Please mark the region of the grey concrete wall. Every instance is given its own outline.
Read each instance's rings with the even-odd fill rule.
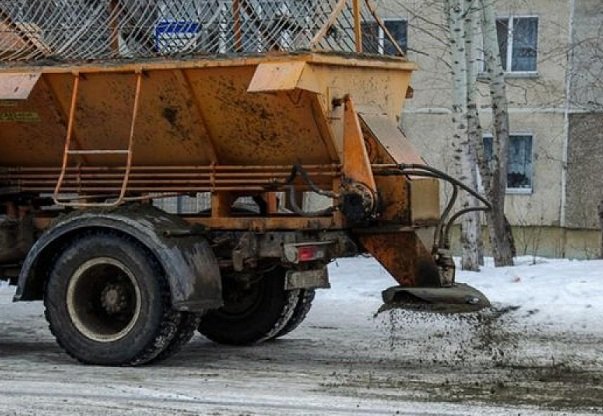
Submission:
[[[603,112],[603,2],[599,0],[575,0],[575,11],[573,29],[573,41],[570,49],[572,61],[571,86],[571,111]]]
[[[600,227],[597,206],[603,199],[603,113],[588,113],[584,114],[570,114],[570,130],[568,148],[568,168],[566,217],[568,227],[597,229]]]
[[[566,223],[568,227],[583,228],[599,228],[597,206],[603,198],[603,176],[601,172],[603,165],[603,3],[599,0],[575,0],[572,44],[569,50],[571,59],[569,115],[567,194],[566,215]]]
[[[512,229],[518,256],[528,256],[579,259],[592,259],[599,258],[601,254],[600,249],[602,240],[601,232],[594,230],[572,229],[556,227],[536,226],[517,226]],[[452,250],[454,255],[460,255],[461,251],[459,240],[459,227],[454,227],[451,234]],[[490,255],[488,238],[486,229],[484,227],[483,234],[486,255]]]

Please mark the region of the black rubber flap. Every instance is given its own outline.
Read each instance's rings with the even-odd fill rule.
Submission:
[[[478,290],[466,284],[458,283],[451,287],[439,288],[418,288],[392,287],[382,292],[384,304],[379,310],[378,313],[389,310],[396,309],[400,309],[423,312],[440,313],[447,314],[476,312],[491,306],[490,302],[484,294]]]

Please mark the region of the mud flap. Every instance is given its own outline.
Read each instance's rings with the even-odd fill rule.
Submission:
[[[382,295],[384,303],[379,310],[378,313],[394,309],[400,309],[413,311],[448,314],[465,313],[476,312],[491,306],[490,302],[482,292],[466,284],[456,283],[454,286],[437,288],[409,288],[398,286],[390,288],[382,292]]]

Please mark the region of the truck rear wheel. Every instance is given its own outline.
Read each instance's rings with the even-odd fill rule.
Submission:
[[[154,258],[136,241],[108,232],[89,233],[75,240],[58,256],[51,270],[45,293],[46,316],[51,330],[61,347],[73,357],[84,363],[100,365],[138,365],[152,360],[168,347],[176,334],[181,320],[181,314],[171,308],[169,285],[161,269]]]
[[[286,291],[284,282],[285,272],[282,268],[277,268],[251,284],[246,286],[241,282],[230,279],[225,279],[223,288],[224,300],[224,306],[219,309],[210,311],[204,315],[199,326],[200,333],[216,343],[231,345],[247,345],[261,342],[276,337],[287,325],[294,313],[300,297],[301,290]]]
[[[193,337],[200,323],[201,315],[189,312],[181,312],[181,319],[174,337],[166,348],[162,351],[154,358],[149,362],[159,362],[172,356],[181,350]]]
[[[299,327],[299,326],[305,319],[311,308],[315,295],[315,289],[301,289],[293,314],[285,326],[273,338],[279,338],[286,335]]]

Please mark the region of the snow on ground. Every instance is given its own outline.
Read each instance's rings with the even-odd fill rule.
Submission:
[[[396,283],[373,259],[360,257],[335,261],[330,267],[332,289],[318,292],[313,308],[303,326],[283,339],[249,348],[219,347],[199,335],[177,356],[159,365],[132,369],[83,366],[72,361],[56,346],[43,319],[40,303],[10,303],[14,288],[0,285],[0,414],[145,414],[178,413],[218,415],[422,415],[517,415],[602,414],[603,406],[603,261],[576,261],[518,258],[516,267],[494,269],[490,263],[479,273],[458,272],[456,280],[474,285],[490,298],[494,308],[478,314],[446,317],[397,311],[374,315],[381,304],[380,291]]]
[[[347,336],[360,342],[368,336],[389,343],[390,348],[379,350],[376,354],[389,354],[413,351],[426,359],[443,363],[466,360],[486,362],[505,360],[508,365],[543,365],[549,360],[596,362],[603,365],[603,353],[591,358],[591,351],[558,347],[557,342],[565,343],[577,336],[586,341],[603,336],[603,261],[579,261],[525,257],[519,257],[514,267],[494,268],[490,258],[479,273],[458,271],[456,281],[470,284],[484,293],[492,301],[493,309],[476,314],[446,316],[400,311],[382,314],[375,318],[374,314],[381,304],[380,291],[395,284],[387,272],[372,258],[341,259],[330,266],[332,289],[321,293],[311,316],[313,322],[333,321],[332,314],[336,310],[341,332],[346,332]],[[444,351],[439,343],[430,341],[440,336],[450,343]],[[525,350],[529,344],[533,350],[528,355]],[[544,344],[533,341],[547,338]]]
[[[582,330],[589,333],[603,333],[603,260],[588,261],[536,258],[527,256],[516,258],[514,267],[494,268],[492,258],[486,258],[486,264],[479,273],[458,270],[456,280],[474,286],[485,294],[496,307],[515,306],[520,308],[518,312],[523,323],[552,325],[558,330],[570,328],[575,331]],[[323,300],[348,302],[353,299],[369,303],[374,308],[380,301],[380,291],[395,284],[387,272],[375,261],[369,258],[339,260],[330,266],[332,289],[320,295]]]
[[[516,266],[496,269],[490,264],[480,273],[467,273],[461,272],[459,278],[487,293],[491,301],[503,304],[520,306],[523,312],[528,312],[530,316],[522,317],[524,322],[550,324],[559,329],[583,330],[589,333],[603,333],[603,326],[601,320],[603,316],[603,261],[587,261],[536,259],[529,257],[523,257],[516,260]]]

